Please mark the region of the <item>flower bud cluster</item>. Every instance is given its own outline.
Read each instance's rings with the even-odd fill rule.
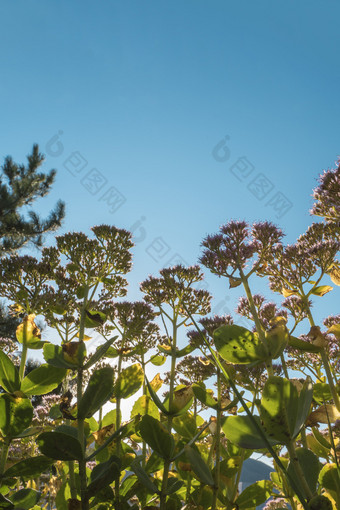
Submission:
[[[204,315],[210,312],[210,307],[211,295],[207,290],[193,288],[193,285],[203,279],[203,274],[198,266],[185,267],[181,265],[177,265],[169,268],[162,269],[158,278],[151,276],[143,282],[140,287],[145,296],[146,301],[157,307],[161,307],[165,304],[170,305],[181,316],[186,317],[188,313]]]
[[[334,169],[325,171],[319,178],[319,186],[313,191],[313,196],[316,201],[311,211],[312,214],[324,217],[327,222],[335,224],[338,227],[340,227],[340,157],[337,162],[337,167]]]
[[[257,258],[254,263],[255,269],[260,269],[272,252],[273,248],[280,242],[283,235],[282,231],[270,222],[262,222],[256,223],[251,227],[244,221],[231,221],[219,229],[221,233],[212,236],[208,236],[203,240],[202,245],[204,249],[200,262],[214,273],[220,276],[232,277],[237,270],[243,270],[251,259],[257,254]]]

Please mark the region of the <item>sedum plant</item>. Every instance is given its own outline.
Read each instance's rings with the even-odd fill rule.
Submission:
[[[209,317],[211,295],[198,287],[204,276],[199,266],[166,268],[140,284],[144,299],[133,303],[124,300],[127,283],[125,276],[131,268],[131,233],[106,225],[93,228],[91,238],[80,232],[56,237],[56,246],[42,250],[41,258],[12,256],[0,260],[0,295],[9,302],[18,322],[16,347],[5,341],[0,342],[0,428],[1,440],[0,471],[0,507],[12,509],[135,509],[252,510],[266,502],[266,509],[334,510],[340,507],[339,443],[340,439],[339,362],[340,315],[326,317],[322,324],[317,322],[316,302],[339,286],[340,165],[324,173],[314,194],[315,204],[311,212],[324,219],[312,224],[291,246],[283,243],[283,232],[269,221],[250,225],[243,221],[230,221],[216,234],[205,237],[200,262],[216,276],[228,279],[230,291],[242,286],[245,292],[236,309],[248,325],[242,327],[233,316]],[[270,480],[260,480],[239,490],[245,464],[253,452],[272,458],[273,468]],[[266,278],[276,302],[256,293],[257,278]],[[28,372],[29,354],[40,351],[45,362]],[[123,421],[121,410],[127,398],[134,398],[129,421]],[[50,326],[52,342],[39,329],[41,318]],[[42,397],[46,407],[36,406],[37,397]],[[94,336],[100,342],[94,351],[91,347]],[[149,367],[160,371],[151,380]],[[61,386],[61,394],[50,394]]]

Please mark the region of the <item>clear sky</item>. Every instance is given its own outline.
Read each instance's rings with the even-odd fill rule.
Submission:
[[[340,59],[338,26],[340,6],[337,0],[215,0],[127,1],[54,0],[6,0],[0,5],[0,115],[1,158],[9,154],[19,163],[37,142],[46,156],[45,169],[57,168],[57,180],[51,195],[39,203],[41,213],[46,214],[59,197],[67,203],[67,215],[62,231],[82,230],[87,233],[92,225],[106,223],[133,230],[135,236],[134,267],[130,277],[129,299],[139,299],[138,283],[166,265],[182,261],[190,265],[197,262],[202,238],[232,218],[273,221],[286,231],[288,241],[293,242],[312,220],[308,212],[312,204],[311,193],[322,170],[333,166],[339,152],[339,104]],[[219,313],[232,311],[241,292],[236,288],[231,294],[225,282],[208,275],[208,287],[215,296],[214,311]],[[339,312],[335,292],[319,299],[325,314]]]

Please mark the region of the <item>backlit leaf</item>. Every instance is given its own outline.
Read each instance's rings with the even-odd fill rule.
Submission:
[[[4,390],[10,393],[14,392],[20,389],[19,375],[18,370],[15,366],[10,358],[0,349],[0,384]]]
[[[259,338],[250,331],[243,327],[235,325],[223,325],[216,329],[213,334],[215,346],[218,352],[222,358],[230,363],[237,364],[248,364],[262,361],[266,358],[268,354],[265,349]]]

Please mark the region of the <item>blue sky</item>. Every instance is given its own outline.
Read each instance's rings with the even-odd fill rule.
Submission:
[[[191,265],[198,261],[201,240],[232,218],[274,221],[286,231],[288,243],[293,241],[310,223],[311,192],[321,171],[333,165],[339,152],[339,107],[340,59],[338,28],[340,6],[337,1],[252,0],[120,1],[2,1],[0,22],[1,94],[1,158],[10,153],[16,161],[22,161],[35,142],[46,155],[45,169],[56,168],[58,172],[53,192],[35,207],[45,215],[59,197],[66,202],[67,214],[62,231],[82,230],[87,233],[92,225],[104,223],[135,230],[134,267],[130,277],[129,299],[139,299],[138,283],[165,265],[181,260]],[[237,289],[230,293],[225,282],[208,274],[208,289],[215,295],[214,310],[220,313],[232,311],[241,292]],[[335,291],[321,299],[320,316],[338,312]],[[252,285],[254,290],[266,289],[263,280]]]

